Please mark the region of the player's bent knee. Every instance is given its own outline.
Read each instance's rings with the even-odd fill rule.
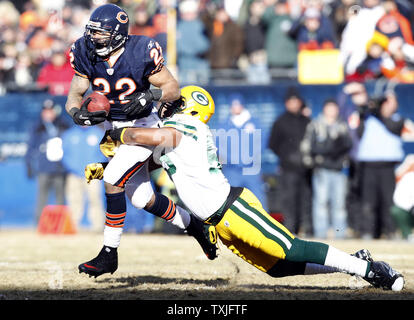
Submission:
[[[105,192],[105,193],[110,194],[119,193],[124,191],[124,188],[118,187],[106,182],[104,182]]]
[[[134,207],[138,209],[144,209],[150,201],[151,199],[151,197],[145,197],[138,195],[133,195],[130,199],[131,202]]]
[[[131,203],[135,208],[140,209],[144,209],[151,200],[154,195],[154,193],[152,189],[146,188],[148,190],[141,190],[143,189],[140,185],[140,188],[136,189],[131,188],[131,189],[127,187],[126,189],[126,193]]]

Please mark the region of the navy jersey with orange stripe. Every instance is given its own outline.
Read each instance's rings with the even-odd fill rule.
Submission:
[[[109,100],[111,104],[109,119],[118,121],[131,120],[121,109],[125,102],[124,97],[136,92],[141,92],[150,88],[149,76],[161,70],[164,63],[161,46],[154,40],[145,36],[130,35],[126,41],[124,47],[120,52],[122,52],[118,57],[114,56],[109,59],[104,60],[97,55],[93,60],[91,57],[90,50],[85,37],[79,38],[72,46],[70,53],[70,58],[71,64],[77,75],[87,78],[91,82],[92,90],[102,92]],[[147,115],[151,112],[152,107],[150,104],[147,114],[142,114],[141,118]]]

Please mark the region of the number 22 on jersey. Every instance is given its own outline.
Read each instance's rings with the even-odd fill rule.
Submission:
[[[126,86],[126,90],[119,94],[118,99],[122,105],[128,102],[128,100],[124,100],[126,96],[127,96],[133,93],[136,89],[136,85],[134,81],[130,78],[121,78],[116,82],[115,87],[116,90],[121,90],[125,88]],[[100,92],[105,95],[109,94],[111,91],[110,85],[108,81],[106,79],[102,78],[95,78],[93,81],[93,85],[94,85],[103,89],[97,90],[97,92]],[[113,99],[108,101],[113,104],[114,103]]]

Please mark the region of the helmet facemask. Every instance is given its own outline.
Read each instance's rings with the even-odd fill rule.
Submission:
[[[85,35],[92,45],[94,51],[97,55],[101,57],[105,57],[125,43],[126,37],[117,32],[117,30],[112,31],[107,29],[91,25],[93,24],[91,20],[86,27]]]

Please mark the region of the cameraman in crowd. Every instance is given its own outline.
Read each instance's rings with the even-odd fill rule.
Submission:
[[[361,175],[361,214],[360,221],[363,222],[360,226],[361,236],[364,239],[381,238],[393,238],[395,229],[392,217],[390,211],[393,204],[393,195],[395,187],[395,168],[404,158],[403,144],[401,136],[404,126],[405,119],[397,114],[398,106],[398,102],[394,93],[387,93],[383,96],[376,99],[371,99],[367,106],[360,108],[360,123],[358,130],[360,141],[357,156],[360,165]]]

